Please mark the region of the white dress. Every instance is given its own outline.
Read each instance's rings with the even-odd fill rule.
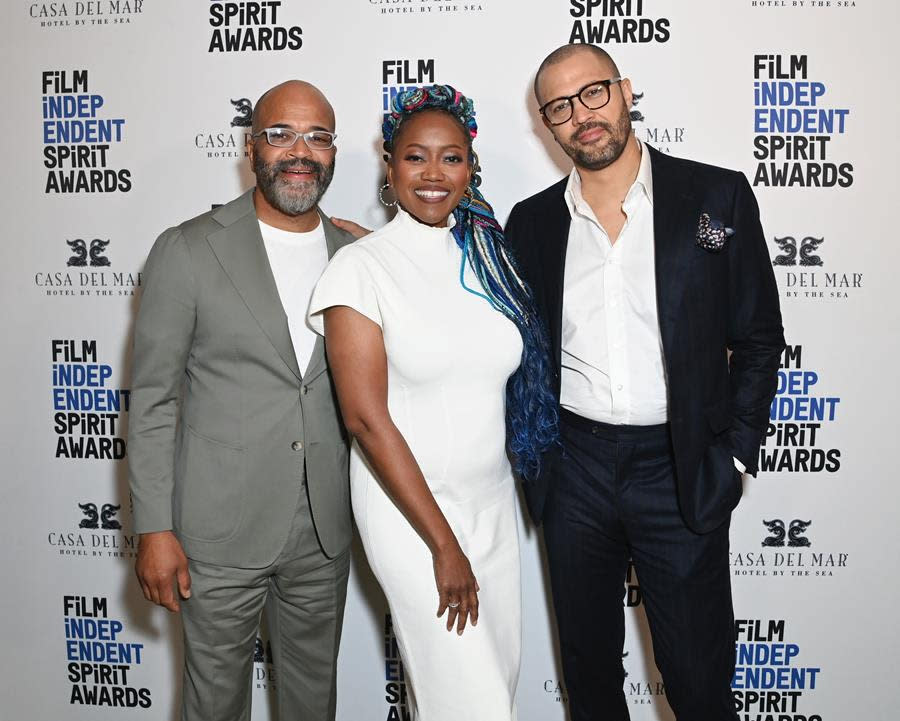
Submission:
[[[514,481],[505,449],[505,384],[520,362],[522,343],[517,327],[483,299],[462,288],[459,278],[461,253],[449,228],[426,227],[401,210],[391,223],[336,253],[313,291],[309,312],[310,326],[322,333],[322,310],[335,305],[350,306],[382,328],[388,365],[388,405],[391,417],[410,447],[437,502],[458,539],[480,585],[478,626],[467,626],[462,636],[446,631],[446,617],[436,618],[438,599],[430,550],[385,492],[354,442],[349,466],[353,511],[370,566],[386,595],[413,699],[413,718],[423,721],[509,721],[515,719],[515,695],[520,665],[521,637],[520,561]],[[479,291],[481,287],[466,263],[466,286]]]

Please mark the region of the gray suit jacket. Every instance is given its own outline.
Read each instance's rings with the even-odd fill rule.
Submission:
[[[272,564],[286,540],[306,474],[309,501],[320,546],[331,558],[346,549],[351,539],[347,437],[339,415],[322,339],[318,338],[305,373],[298,366],[284,313],[259,228],[250,190],[233,201],[164,232],[155,243],[146,263],[142,301],[136,322],[128,450],[135,533],[173,529],[191,559],[228,566],[254,568]],[[329,256],[354,239],[322,215]]]

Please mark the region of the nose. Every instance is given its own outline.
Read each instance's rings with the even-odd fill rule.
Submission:
[[[445,176],[439,159],[433,159],[426,163],[422,170],[422,177],[426,180],[441,180]]]
[[[572,122],[576,125],[580,125],[587,121],[593,117],[593,111],[588,108],[581,102],[579,98],[575,98],[573,101],[573,107]]]
[[[285,153],[287,157],[300,158],[312,158],[312,151],[308,146],[302,137],[298,137],[297,141],[289,148],[287,148]]]

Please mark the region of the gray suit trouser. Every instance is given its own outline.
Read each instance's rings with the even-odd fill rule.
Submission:
[[[345,602],[349,565],[349,550],[331,560],[324,555],[316,538],[304,484],[285,547],[272,564],[260,569],[232,568],[188,560],[192,581],[191,598],[181,602],[184,639],[183,721],[246,721],[250,719],[253,653],[262,611],[266,607],[277,689],[278,721],[334,721],[336,700],[336,664]]]

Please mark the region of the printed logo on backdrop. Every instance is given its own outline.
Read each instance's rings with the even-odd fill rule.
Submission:
[[[830,262],[826,269],[825,258],[827,249],[831,247],[823,236],[817,237],[810,235],[796,236],[773,237],[776,254],[772,261],[775,268],[777,281],[785,298],[803,300],[841,300],[848,299],[863,287],[863,274],[858,272],[834,269]]]
[[[122,506],[109,503],[104,503],[99,511],[96,503],[90,503],[79,503],[78,506],[82,511],[85,517],[79,522],[79,528],[90,529],[119,530],[122,528],[121,524],[115,517]]]
[[[220,0],[210,0],[208,24],[212,27],[207,52],[246,52],[295,51],[301,49],[303,42],[303,32],[300,26],[292,23],[291,17],[300,3],[283,2],[279,0],[256,0],[233,2],[224,2]]]
[[[785,620],[740,619],[735,621],[736,641],[736,668],[731,684],[737,710],[741,719],[752,719],[778,721],[822,721],[822,717],[808,707],[815,706],[815,692],[818,687],[821,667],[812,665],[803,655],[800,644],[791,641],[786,633]]]
[[[630,112],[630,117],[635,135],[641,140],[649,143],[659,151],[670,154],[678,150],[678,145],[685,142],[685,127],[671,126],[663,126],[652,124],[644,114],[645,108],[638,108],[646,96],[645,92],[640,93],[634,92],[632,108]],[[634,124],[643,123],[639,126]]]
[[[755,546],[734,544],[730,553],[730,565],[734,576],[745,577],[749,576],[783,578],[826,578],[841,574],[848,566],[850,554],[833,548],[823,548],[813,537],[814,521],[809,518],[799,518],[768,516],[761,519],[759,541]]]
[[[104,96],[92,91],[87,70],[48,70],[42,72],[42,125],[43,165],[47,172],[45,183],[45,193],[67,194],[129,192],[132,187],[131,171],[126,168],[111,168],[116,146],[124,140],[125,119],[120,117],[106,117]]]
[[[855,8],[856,4],[855,0],[749,0],[750,6],[755,8],[768,9],[773,9],[790,8],[796,10],[823,10]]]
[[[652,11],[659,8],[660,3],[656,0],[582,0],[569,0],[569,14],[573,21],[568,42],[573,43],[604,44],[611,43],[666,43],[671,37],[669,18],[656,16]]]
[[[629,672],[629,651],[622,653],[624,676],[623,690],[627,701],[631,705],[651,705],[666,695],[665,686],[657,672],[657,677],[652,679],[642,678],[640,674]],[[564,682],[556,679],[548,679],[543,682],[543,691],[557,703],[568,704],[568,697]]]
[[[112,261],[107,255],[111,240],[103,238],[67,238],[58,244],[61,246],[56,266],[40,270],[34,273],[34,286],[47,296],[65,298],[84,296],[118,298],[134,296],[136,290],[142,285],[142,272],[126,272],[113,269]]]
[[[769,187],[847,188],[853,184],[854,165],[842,156],[840,140],[849,129],[850,108],[829,106],[828,83],[817,79],[810,79],[810,55],[796,55],[756,54],[754,60],[753,108],[754,146],[753,157],[757,162],[752,185]]]
[[[404,91],[418,87],[435,83],[435,58],[419,59],[394,59],[382,61],[382,113],[389,113],[392,101],[395,96]]]
[[[407,694],[404,669],[397,640],[393,630],[391,615],[385,613],[384,628],[385,676],[385,700],[388,705],[385,721],[408,721],[411,717]]]
[[[122,421],[122,415],[128,412],[130,405],[130,390],[112,387],[113,368],[112,364],[100,362],[96,340],[73,340],[53,339],[51,343],[51,392],[53,413],[53,429],[57,437],[55,457],[69,459],[122,460],[126,454],[125,430]]]
[[[623,657],[623,666],[625,670],[624,690],[627,702],[631,705],[652,705],[660,699],[665,697],[665,686],[659,675],[657,670],[653,667],[655,678],[647,678],[644,672],[645,663],[637,672],[633,670],[629,671],[629,658],[630,652],[624,652]]]
[[[257,636],[254,647],[253,658],[255,688],[275,692],[277,689],[277,682],[272,651],[270,640],[265,640],[261,637]]]
[[[43,28],[72,28],[77,27],[118,26],[129,24],[143,12],[144,0],[57,0],[50,2],[28,2],[28,11],[32,22]]]
[[[370,8],[385,16],[413,15],[446,15],[464,13],[477,13],[483,11],[489,4],[488,0],[363,0]]]
[[[841,449],[830,446],[831,427],[837,419],[841,398],[821,388],[822,379],[819,372],[812,367],[802,364],[803,345],[789,346],[784,350],[777,378],[776,394],[771,404],[769,422],[760,447],[759,471],[775,473],[834,473],[841,468]]]
[[[110,616],[108,598],[65,595],[62,599],[65,636],[65,654],[67,677],[69,684],[69,701],[70,705],[125,708],[151,708],[152,696],[149,688],[140,686],[140,667],[144,662],[144,644],[131,641],[126,624],[118,618]]]
[[[763,519],[763,524],[771,535],[767,535],[762,542],[762,547],[792,547],[796,548],[803,547],[808,547],[812,545],[808,537],[804,535],[811,524],[810,520],[805,521],[798,519],[791,520],[788,528],[784,521],[778,518],[768,521]]]
[[[253,101],[245,97],[236,97],[222,103],[218,127],[197,132],[194,137],[194,148],[205,154],[208,159],[235,159],[248,157],[247,146],[251,139],[250,129],[252,125]]]
[[[136,558],[138,536],[124,533],[119,514],[122,505],[109,502],[96,502],[89,500],[73,502],[71,520],[65,527],[52,530],[47,533],[47,544],[57,554],[64,557],[101,558],[117,558],[132,559]]]

